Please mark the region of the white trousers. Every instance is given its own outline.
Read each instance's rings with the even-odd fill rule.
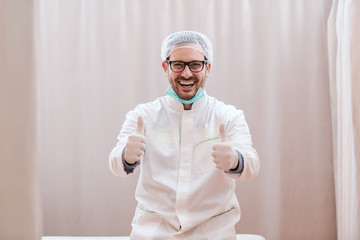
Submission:
[[[211,218],[199,225],[185,232],[180,231],[174,228],[155,213],[147,212],[137,208],[135,214],[132,224],[133,229],[130,235],[130,240],[236,240],[235,224],[239,221],[240,217],[239,210],[235,209],[215,217]]]

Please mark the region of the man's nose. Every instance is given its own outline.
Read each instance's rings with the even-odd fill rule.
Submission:
[[[186,65],[181,75],[185,78],[188,78],[192,76],[192,74],[191,70],[190,70],[188,65]]]

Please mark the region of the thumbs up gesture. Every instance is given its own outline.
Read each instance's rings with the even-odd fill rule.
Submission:
[[[125,161],[130,164],[134,164],[136,162],[140,160],[144,153],[145,147],[146,147],[145,142],[145,138],[143,134],[142,135],[144,123],[143,117],[139,116],[137,122],[137,126],[136,133],[128,136],[128,139],[126,144],[125,153]]]
[[[212,153],[213,161],[216,165],[217,169],[225,171],[236,168],[238,164],[238,156],[236,152],[229,143],[226,142],[225,127],[224,123],[223,122],[220,126],[219,131],[221,139],[221,143],[215,144],[213,145],[212,149]]]

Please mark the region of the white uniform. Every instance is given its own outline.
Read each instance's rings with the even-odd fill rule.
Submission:
[[[235,239],[234,225],[240,218],[240,208],[234,191],[235,187],[235,179],[244,180],[249,180],[257,176],[259,169],[259,161],[257,153],[253,147],[249,130],[242,111],[235,108],[205,94],[203,98],[193,104],[191,110],[184,110],[183,105],[169,96],[160,97],[153,102],[138,105],[135,109],[127,114],[125,122],[122,127],[117,144],[110,154],[110,169],[117,176],[127,176],[121,156],[129,134],[134,134],[137,126],[137,119],[140,114],[145,119],[144,135],[146,139],[146,150],[140,164],[140,174],[135,196],[139,204],[133,220],[131,239]],[[226,173],[215,168],[211,155],[213,143],[220,142],[219,125],[224,122],[227,141],[242,154],[244,161],[244,171],[240,174]]]

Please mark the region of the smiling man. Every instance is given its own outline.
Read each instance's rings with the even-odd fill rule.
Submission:
[[[248,181],[257,176],[260,164],[256,150],[252,146],[251,136],[243,112],[206,94],[204,86],[213,62],[213,49],[211,41],[203,34],[192,31],[182,31],[171,34],[163,41],[161,50],[162,66],[170,85],[166,91],[167,95],[159,98],[152,102],[138,105],[134,110],[129,112],[118,136],[118,142],[110,154],[109,159],[110,169],[116,176],[129,176],[137,168],[141,169],[135,196],[138,204],[132,224],[131,239],[192,239],[196,240],[203,239],[236,239],[235,224],[240,220],[240,209],[237,198],[234,192],[236,180]]]

